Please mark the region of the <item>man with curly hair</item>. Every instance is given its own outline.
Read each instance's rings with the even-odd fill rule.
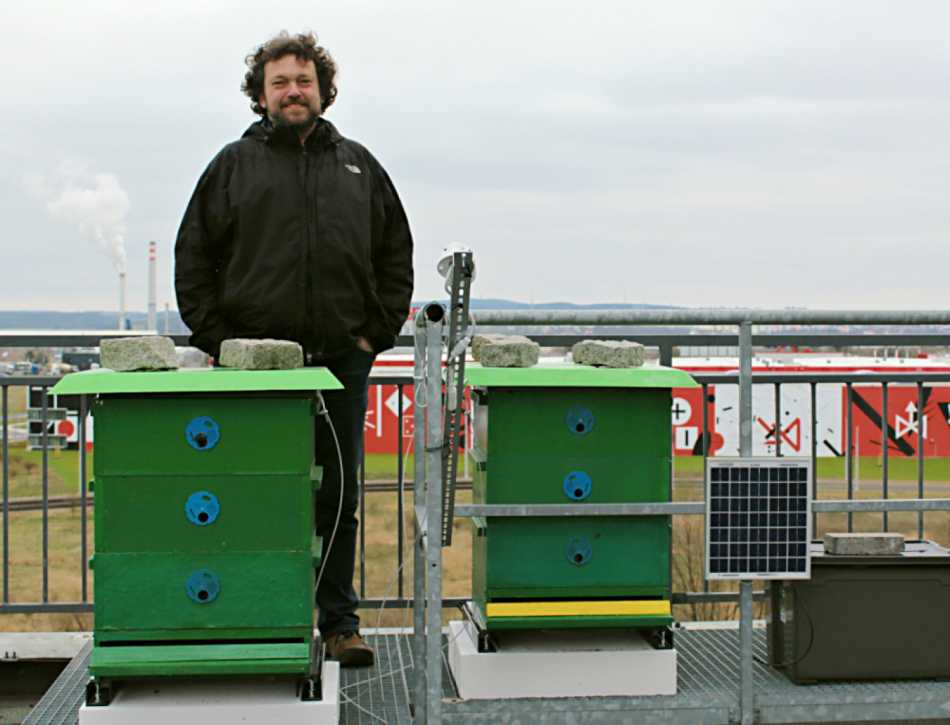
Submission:
[[[216,358],[223,340],[234,338],[270,338],[296,341],[303,347],[306,364],[326,366],[343,384],[345,389],[323,393],[341,450],[343,481],[334,438],[322,417],[315,420],[315,461],[323,466],[324,480],[314,508],[317,534],[323,537],[325,551],[316,599],[320,630],[330,655],[348,667],[372,666],[375,653],[359,636],[358,600],[353,583],[357,531],[358,467],[361,458],[369,374],[376,354],[391,347],[409,311],[413,284],[412,243],[407,219],[392,183],[376,159],[361,145],[344,137],[322,115],[337,97],[335,62],[312,32],[291,36],[285,31],[258,48],[246,58],[248,69],[242,88],[261,120],[251,125],[241,139],[224,147],[203,173],[185,213],[177,238],[175,284],[180,313],[192,332],[191,343]]]

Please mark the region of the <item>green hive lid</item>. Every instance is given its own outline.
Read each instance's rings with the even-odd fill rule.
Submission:
[[[56,395],[79,394],[141,394],[164,393],[214,393],[280,391],[306,391],[342,389],[342,384],[324,367],[311,367],[291,370],[266,370],[254,371],[223,368],[189,368],[167,371],[133,372],[116,372],[109,370],[95,370],[67,375],[52,388],[50,393]]]
[[[529,368],[486,368],[477,363],[467,363],[465,369],[466,383],[476,386],[546,387],[632,387],[655,388],[694,388],[699,386],[688,373],[676,369],[648,364],[635,368],[615,369],[562,362],[543,362]]]

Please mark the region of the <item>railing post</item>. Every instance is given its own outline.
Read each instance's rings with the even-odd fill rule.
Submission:
[[[661,344],[659,347],[659,365],[667,367],[672,367],[672,345],[668,344]]]
[[[440,725],[442,700],[442,601],[442,474],[442,343],[443,316],[441,306],[429,305],[427,313],[427,392],[426,411],[427,415],[426,468],[426,638],[427,697],[426,712],[426,725]]]
[[[742,725],[752,725],[754,721],[753,661],[753,581],[744,579],[740,584],[740,653],[741,687],[740,705]]]
[[[398,598],[401,602],[404,597],[404,551],[403,547],[405,534],[404,527],[404,484],[403,419],[403,387],[400,383],[397,387],[397,501],[397,562]]]
[[[753,641],[753,584],[751,580],[742,580],[740,584],[740,626],[739,630],[740,674],[740,708],[742,725],[752,725],[754,718],[753,665],[752,653]],[[744,320],[739,327],[739,343],[740,433],[740,456],[744,458],[752,456],[752,431],[753,417],[752,388],[752,323]],[[777,440],[780,422],[777,416],[775,427]]]
[[[88,599],[87,532],[87,487],[86,426],[86,417],[88,413],[88,397],[83,393],[80,397],[80,409],[78,423],[79,429],[78,433],[79,443],[79,484],[80,490],[81,524],[80,540],[81,544],[81,579],[82,601],[87,603]]]
[[[4,385],[0,390],[2,390],[2,485],[3,507],[3,604],[9,604],[9,464],[9,435],[8,386]]]
[[[359,599],[365,599],[365,534],[366,526],[362,524],[359,528],[359,546],[360,550],[359,557]],[[365,444],[361,453],[359,469],[359,517],[361,522],[365,522],[366,518],[365,513]]]
[[[49,601],[49,547],[48,470],[48,445],[49,441],[48,430],[48,389],[45,385],[40,387],[42,407],[42,439],[42,522],[43,600],[44,604]]]
[[[818,495],[817,454],[818,449],[817,438],[817,384],[813,382],[810,386],[811,422],[811,445],[812,467],[811,475],[813,484],[812,489],[812,499],[817,501]],[[813,517],[812,528],[813,536],[817,536],[817,514],[813,512]]]
[[[740,429],[740,457],[751,457],[753,448],[752,443],[753,408],[752,397],[752,323],[747,321],[739,324],[739,395]]]
[[[889,464],[888,456],[889,450],[889,434],[888,387],[887,382],[882,383],[882,434],[881,438],[882,442],[882,496],[885,500],[889,498],[888,466]],[[888,511],[883,512],[883,531],[888,532],[889,528]]]
[[[424,382],[427,333],[423,315],[420,310],[415,321],[413,408],[414,431],[413,436],[413,478],[414,482],[413,509],[413,614],[414,636],[412,641],[413,651],[413,664],[412,681],[414,717],[418,725],[426,723],[426,650],[425,629],[426,565],[424,551],[423,536],[416,513],[425,506],[425,473],[426,465],[425,446],[425,389]]]
[[[918,478],[918,498],[924,498],[924,462],[925,426],[924,403],[923,383],[918,381],[917,388],[917,408],[918,422],[917,435],[918,443],[917,458]],[[924,540],[924,511],[918,512],[918,539]]]
[[[782,420],[781,417],[781,383],[776,383],[774,387],[775,405],[775,425],[774,429],[775,443],[775,454],[776,458],[780,458],[782,454],[781,449]]]
[[[847,495],[848,500],[852,500],[854,491],[854,467],[853,454],[854,450],[853,429],[853,390],[852,383],[848,382],[846,390],[846,450],[845,454]],[[853,515],[850,511],[847,515],[847,531],[850,533],[853,529]]]

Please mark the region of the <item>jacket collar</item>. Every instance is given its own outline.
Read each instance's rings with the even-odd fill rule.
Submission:
[[[287,146],[293,148],[300,148],[299,138],[292,128],[285,126],[275,127],[265,118],[249,126],[241,138],[250,138],[261,141],[269,145]],[[316,149],[338,144],[344,139],[332,123],[320,116],[314,129],[305,142],[307,148]]]

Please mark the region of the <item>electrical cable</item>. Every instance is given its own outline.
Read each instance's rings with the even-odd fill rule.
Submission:
[[[341,689],[340,696],[362,712],[379,721],[387,725],[388,725],[388,721],[378,716],[360,705],[347,695]]]
[[[338,527],[341,517],[344,499],[344,468],[342,454],[338,438],[323,397],[320,391],[316,391],[316,398],[318,403],[317,414],[325,419],[331,431],[337,452],[340,470],[340,496],[334,526],[326,548],[322,551],[320,570],[314,588],[314,597],[316,598],[328,558],[337,533]]]
[[[814,623],[802,596],[797,592],[797,588],[794,581],[790,582],[793,593],[793,598],[796,596],[806,617],[809,627],[810,634],[808,643],[803,654],[795,660],[789,662],[774,664],[762,660],[757,656],[753,654],[753,659],[760,664],[773,667],[779,669],[790,667],[802,661],[809,653],[813,645],[815,636]]]

